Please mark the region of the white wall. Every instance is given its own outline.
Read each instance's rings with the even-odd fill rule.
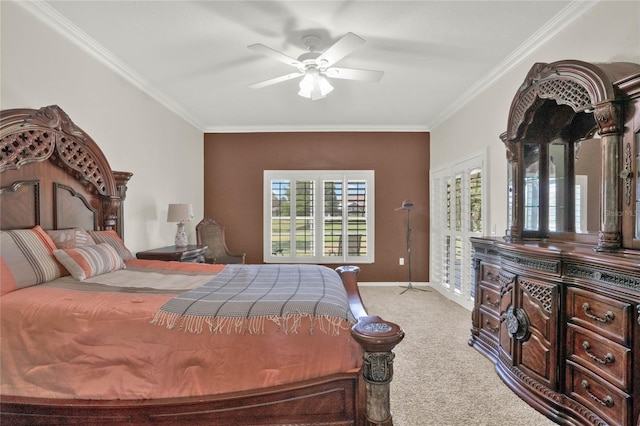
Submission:
[[[176,228],[175,224],[166,222],[167,204],[179,202],[193,203],[196,222],[203,215],[203,132],[191,125],[135,87],[71,42],[12,2],[1,1],[1,76],[0,109],[21,108],[35,108],[55,104],[61,107],[79,127],[86,131],[100,146],[114,170],[133,172],[125,204],[125,243],[133,252],[173,244]],[[186,227],[191,244],[195,242],[194,222]]]
[[[498,236],[503,236],[506,228],[506,165],[505,148],[498,136],[506,130],[509,108],[517,89],[523,82],[533,63],[573,59],[591,62],[640,62],[640,1],[601,1],[512,69],[500,79],[431,132],[431,168],[433,169],[453,161],[469,152],[476,152],[485,147],[489,148],[489,227],[487,235],[495,224]],[[449,149],[453,145],[465,145],[463,151]]]

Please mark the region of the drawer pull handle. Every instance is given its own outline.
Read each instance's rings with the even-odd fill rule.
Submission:
[[[590,307],[589,303],[585,303],[584,302],[583,307],[584,312],[587,317],[599,322],[604,323],[608,322],[609,321],[613,321],[614,317],[615,317],[613,313],[611,311],[607,311],[604,317],[604,318],[599,317],[596,315],[590,313]]]
[[[604,358],[605,359],[601,359],[589,351],[590,347],[590,344],[586,341],[582,342],[582,346],[589,357],[595,361],[601,364],[613,363],[614,361],[614,357],[611,353],[607,353]]]
[[[487,271],[486,275],[489,280],[495,280],[495,276],[494,275],[491,271]]]
[[[485,320],[485,328],[494,333],[496,333],[499,331],[499,327],[497,326],[491,326],[491,323],[488,321],[490,320]]]
[[[589,390],[590,386],[588,382],[588,381],[583,379],[581,384],[586,391],[587,393],[593,400],[606,407],[613,407],[614,403],[613,399],[608,394],[604,399],[600,399]]]
[[[485,298],[486,304],[497,308],[499,305],[499,299],[494,300],[496,301],[491,301],[491,299],[488,294],[487,296],[486,294]]]

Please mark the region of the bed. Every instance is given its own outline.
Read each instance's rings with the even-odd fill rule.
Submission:
[[[131,173],[113,171],[96,142],[55,105],[36,109],[3,110],[0,122],[0,226],[3,246],[0,261],[1,377],[0,421],[4,424],[241,424],[392,425],[389,384],[393,376],[393,349],[405,335],[398,325],[367,314],[357,287],[357,267],[345,266],[333,270],[317,265],[211,265],[135,260],[124,243],[124,202]]]

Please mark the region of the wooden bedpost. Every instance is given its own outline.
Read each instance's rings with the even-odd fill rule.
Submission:
[[[113,172],[116,182],[116,186],[120,200],[117,218],[116,227],[116,231],[121,238],[124,239],[124,201],[126,197],[127,188],[127,184],[134,173],[129,172],[115,171]]]
[[[352,327],[351,332],[352,336],[364,350],[363,357],[364,362],[363,373],[366,389],[366,418],[368,426],[393,426],[393,421],[390,406],[390,383],[393,377],[393,360],[395,356],[392,350],[404,337],[404,332],[397,324],[384,320],[377,316],[368,316],[362,303],[357,286],[356,274],[359,272],[359,268],[354,266],[344,266],[336,269],[341,276],[348,293],[352,312],[359,322]]]
[[[353,327],[351,332],[353,337],[364,349],[363,357],[364,361],[363,375],[365,380],[367,398],[366,407],[367,425],[384,426],[393,426],[392,416],[390,408],[390,383],[393,377],[393,360],[395,356],[392,350],[404,337],[404,332],[398,325],[384,320],[379,317],[364,317]]]

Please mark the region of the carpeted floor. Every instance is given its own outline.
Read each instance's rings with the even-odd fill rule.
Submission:
[[[362,286],[360,290],[369,315],[377,315],[401,325],[406,334],[405,338],[395,350],[394,377],[391,387],[391,403],[395,426],[458,426],[475,425],[498,426],[516,425],[521,426],[546,426],[555,424],[522,401],[499,379],[491,362],[467,344],[470,335],[471,315],[469,311],[449,300],[434,290],[429,292],[413,291],[400,295],[402,289],[395,287]]]

